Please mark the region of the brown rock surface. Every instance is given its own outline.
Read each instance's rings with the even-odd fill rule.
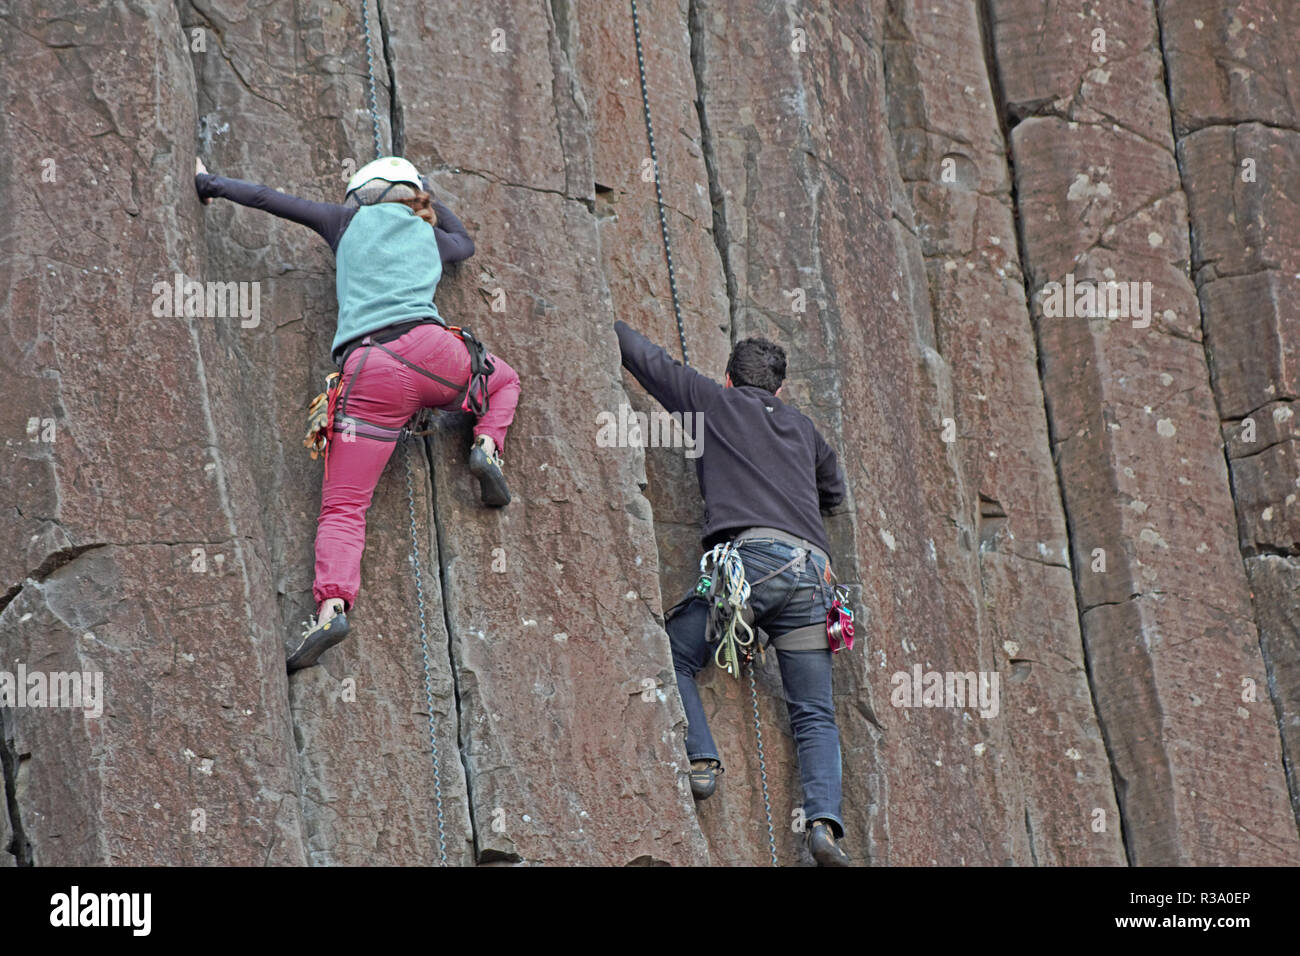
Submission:
[[[106,696],[104,716],[92,721],[68,710],[14,708],[6,717],[18,754],[28,754],[18,809],[36,863],[277,863],[303,861],[279,634],[272,592],[264,583],[270,562],[246,450],[238,440],[239,385],[219,358],[226,348],[213,321],[156,317],[154,283],[200,273],[189,147],[196,124],[194,81],[181,45],[175,7],[61,4],[7,9],[4,36],[4,227],[0,277],[6,300],[3,368],[13,401],[4,403],[5,486],[16,491],[1,528],[6,605],[0,615],[0,659],[46,670],[102,670]],[[22,77],[56,77],[39,98]],[[42,115],[40,129],[19,118]]]
[[[1014,843],[1016,863],[1122,865],[1124,854],[1110,768],[1091,702],[1071,575],[1068,536],[1048,440],[1034,337],[1020,269],[1005,147],[987,74],[980,23],[972,6],[936,16],[926,3],[897,3],[887,27],[886,61],[891,124],[925,262],[936,326],[936,348],[952,372],[952,419],[962,484],[960,526],[979,543],[970,573],[981,599],[978,641],[994,651],[1005,699],[996,743],[1007,755],[999,767],[999,787],[1028,840]]]
[[[1300,33],[1300,6],[1282,0],[1159,0],[1158,4],[1174,119],[1179,137],[1204,126],[1239,123],[1248,119],[1295,130],[1300,124],[1300,52],[1294,40]]]
[[[1246,562],[1251,584],[1261,642],[1269,675],[1269,689],[1275,707],[1284,745],[1283,760],[1294,807],[1300,812],[1300,802],[1294,797],[1299,791],[1300,756],[1297,752],[1297,741],[1300,737],[1300,619],[1296,610],[1300,596],[1300,571],[1294,556],[1266,553],[1249,557]]]
[[[1300,480],[1293,421],[1297,391],[1295,354],[1300,338],[1300,122],[1295,108],[1300,81],[1300,51],[1293,40],[1300,28],[1300,7],[1280,0],[1255,0],[1222,5],[1161,3],[1159,8],[1178,136],[1178,158],[1188,198],[1193,241],[1191,264],[1201,303],[1202,322],[1234,488],[1241,554],[1245,559],[1271,695],[1282,738],[1283,757],[1293,807],[1300,821],[1300,789],[1295,778],[1300,760],[1300,677],[1296,673],[1296,555],[1300,545],[1296,503]]]
[[[1033,291],[1044,389],[1068,514],[1094,694],[1117,777],[1130,863],[1291,862],[1300,848],[1286,805],[1287,787],[1276,760],[1278,733],[1267,703],[1242,704],[1239,685],[1262,680],[1264,669],[1245,577],[1232,544],[1233,508],[1188,263],[1187,209],[1173,152],[1160,66],[1159,33],[1153,10],[1122,2],[1094,4],[1086,16],[1027,0],[992,3],[995,48],[1009,116],[1022,119],[1012,132],[1024,265]],[[1053,317],[1045,314],[1045,284],[1080,279],[1150,282],[1152,321],[1142,329],[1145,316]],[[1121,79],[1125,95],[1115,98],[1098,71]],[[1080,43],[1101,30],[1105,49]],[[1048,78],[1034,72],[1041,61],[1056,64]],[[1221,744],[1209,758],[1204,742],[1218,737]],[[1097,547],[1106,552],[1106,570],[1095,562]]]

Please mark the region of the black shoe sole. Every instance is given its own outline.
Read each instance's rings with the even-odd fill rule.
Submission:
[[[500,468],[494,464],[483,450],[476,446],[470,451],[469,468],[472,474],[480,480],[481,498],[484,504],[490,507],[503,507],[511,501],[511,496]]]
[[[698,802],[709,798],[716,792],[718,772],[714,768],[707,783],[699,783],[694,775],[701,772],[693,768],[688,775],[693,798]],[[706,770],[702,772],[710,772]]]
[[[808,845],[809,852],[819,867],[852,867],[851,861],[843,851],[835,844],[816,839],[814,835],[810,834]]]
[[[310,630],[300,645],[288,658],[286,664],[289,673],[314,666],[325,651],[339,643],[347,637],[350,630],[350,626],[344,613],[340,613],[322,625]]]

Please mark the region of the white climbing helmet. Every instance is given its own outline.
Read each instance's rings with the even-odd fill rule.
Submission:
[[[381,179],[391,183],[407,183],[418,189],[423,189],[422,181],[419,172],[413,164],[400,157],[390,156],[377,159],[365,165],[352,176],[347,185],[347,195],[351,193],[372,180]]]

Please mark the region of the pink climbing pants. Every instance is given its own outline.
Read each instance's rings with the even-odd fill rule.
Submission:
[[[330,443],[328,477],[324,480],[315,547],[315,582],[313,592],[317,605],[329,598],[341,598],[350,611],[359,592],[361,559],[365,543],[366,516],[377,482],[395,448],[395,443],[365,437],[359,432],[346,442],[337,431]],[[459,408],[460,393],[414,371],[380,349],[359,347],[349,355],[341,377],[341,389],[352,387],[347,399],[347,416],[397,430],[420,408]],[[423,324],[384,346],[416,365],[451,382],[467,383],[470,370],[469,354],[459,338],[436,324]],[[489,435],[502,450],[507,429],[514,417],[520,392],[519,375],[499,357],[489,353],[496,370],[488,379],[489,411],[477,421],[473,435]],[[367,356],[360,375],[351,382],[363,355]]]

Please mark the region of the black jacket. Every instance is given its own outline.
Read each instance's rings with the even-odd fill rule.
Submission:
[[[667,411],[685,414],[702,413],[702,453],[694,460],[706,511],[702,539],[706,549],[750,526],[772,527],[799,536],[829,552],[821,515],[843,502],[844,480],[835,454],[808,417],[764,389],[752,386],[727,388],[671,358],[665,351],[620,321],[615,323],[624,366]],[[690,435],[695,418],[684,422]]]

